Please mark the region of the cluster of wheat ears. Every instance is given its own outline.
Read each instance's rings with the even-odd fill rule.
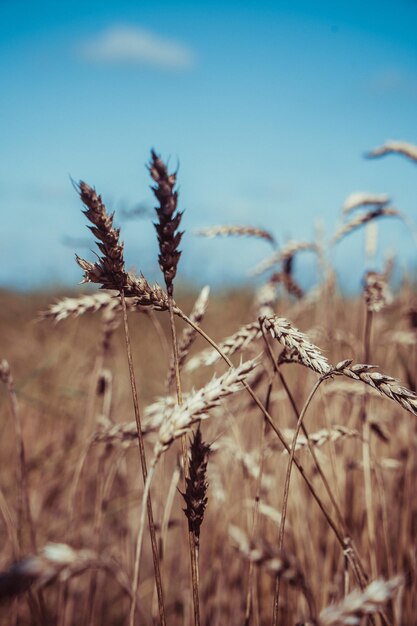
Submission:
[[[127,271],[120,233],[97,191],[82,180],[76,187],[99,252],[94,263],[76,256],[86,283],[97,283],[102,290],[58,300],[42,313],[36,326],[101,313],[93,370],[83,375],[89,379],[85,411],[72,438],[58,435],[59,424],[51,425],[51,439],[40,463],[59,454],[52,488],[48,488],[47,469],[36,479],[31,450],[43,427],[28,434],[27,416],[8,360],[0,362],[0,379],[4,384],[14,426],[16,475],[12,486],[6,481],[0,484],[3,543],[0,597],[7,624],[230,624],[306,624],[327,626],[363,624],[414,624],[417,606],[415,597],[417,508],[412,502],[417,446],[417,315],[411,305],[412,291],[406,284],[395,302],[389,288],[392,258],[380,272],[369,268],[364,277],[362,301],[349,304],[338,296],[323,242],[291,242],[279,248],[271,232],[254,226],[217,226],[198,231],[199,236],[247,236],[263,239],[274,251],[251,272],[269,276],[256,292],[251,306],[241,307],[232,318],[245,321],[224,339],[215,339],[228,312],[223,301],[217,306],[213,333],[205,326],[210,296],[208,286],[201,291],[190,313],[173,296],[180,253],[182,213],[177,209],[176,173],[170,173],[164,161],[152,150],[148,167],[157,204],[155,225],[165,289],[149,283],[143,275]],[[385,194],[354,193],[344,202],[343,218],[355,210],[358,215],[340,225],[331,245],[365,224],[367,253],[370,264],[377,244],[375,225],[380,217],[396,217],[411,225]],[[134,363],[146,343],[150,360],[157,352],[166,391],[144,407],[142,382],[147,376]],[[321,279],[315,289],[305,295],[293,276],[294,258],[305,250],[316,255]],[[127,365],[131,404],[116,403],[112,349],[119,338]],[[376,157],[396,151],[417,163],[417,147],[391,141],[368,155]],[[407,308],[409,327],[392,330],[392,315]],[[376,358],[406,375],[407,385],[372,363]],[[139,334],[145,319],[161,348]],[[134,490],[134,506],[120,506]],[[345,323],[348,307],[355,322]],[[204,374],[210,366],[216,370],[210,379]],[[292,320],[309,329],[303,333]],[[136,472],[139,456],[142,476]],[[74,365],[64,372],[70,378]]]

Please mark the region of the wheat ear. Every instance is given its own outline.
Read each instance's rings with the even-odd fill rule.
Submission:
[[[316,447],[320,447],[329,442],[333,442],[347,438],[359,438],[360,434],[356,429],[352,429],[342,426],[336,425],[330,428],[324,428],[309,434],[307,438],[304,434],[299,434],[296,440],[295,451],[308,447],[309,443]],[[283,429],[282,433],[289,443],[294,439],[295,429]],[[281,452],[284,454],[289,454],[285,449]]]
[[[287,319],[274,316],[264,318],[263,323],[265,328],[269,331],[273,338],[277,339],[286,348],[297,353],[299,358],[302,363],[314,371],[321,375],[325,374],[330,372],[331,368],[326,358],[321,352],[318,347],[311,343],[306,335],[293,326]]]
[[[342,213],[345,215],[358,208],[367,207],[369,206],[378,207],[386,206],[390,201],[390,197],[386,194],[378,194],[367,192],[354,192],[349,195],[346,199],[343,205],[342,209]]]
[[[83,295],[76,297],[67,297],[60,300],[49,306],[49,308],[45,311],[39,313],[39,320],[50,319],[55,322],[59,322],[71,317],[77,317],[89,313],[96,313],[105,310],[121,310],[120,300],[117,296],[117,292],[109,292],[101,291],[94,294],[87,295]],[[128,310],[147,313],[148,309],[139,304],[136,298],[129,298],[126,303]]]
[[[366,154],[366,158],[375,158],[380,157],[391,154],[398,154],[402,155],[406,157],[414,162],[417,162],[417,146],[408,142],[402,141],[389,141],[382,145],[372,150]]]
[[[417,395],[412,391],[402,385],[398,380],[391,376],[374,371],[376,366],[367,364],[361,364],[351,365],[351,360],[345,360],[336,365],[331,374],[342,374],[351,379],[363,382],[400,405],[411,413],[417,416]]]
[[[298,588],[303,592],[308,603],[312,619],[315,620],[315,609],[313,596],[307,584],[303,573],[294,556],[283,552],[279,552],[266,542],[258,543],[251,541],[247,534],[241,529],[233,525],[229,527],[229,534],[235,546],[242,556],[251,562],[267,571],[275,577],[281,579],[286,580],[289,584]]]
[[[382,206],[378,208],[373,209],[352,219],[351,221],[341,226],[334,235],[331,241],[334,245],[336,243],[347,235],[361,226],[381,217],[397,217],[402,218],[401,213],[395,208]]]
[[[197,235],[211,238],[222,236],[228,237],[231,236],[246,236],[264,239],[275,245],[275,237],[267,230],[251,226],[239,225],[219,225],[206,228],[199,229],[193,232]]]
[[[297,253],[301,251],[317,251],[317,247],[316,244],[309,242],[304,242],[290,241],[280,250],[276,252],[256,266],[253,270],[250,271],[250,275],[256,276],[261,274],[278,264],[283,263],[285,264],[290,259],[292,260]]]
[[[23,592],[33,585],[38,590],[56,581],[65,582],[91,568],[100,568],[114,575],[124,591],[130,596],[130,589],[128,580],[118,564],[112,558],[98,554],[91,549],[75,549],[66,544],[58,543],[50,543],[34,555],[27,556],[15,562],[6,570],[0,573],[0,599],[8,598]]]
[[[360,626],[364,617],[372,615],[380,611],[395,595],[404,583],[402,576],[398,576],[390,580],[386,581],[381,579],[371,582],[364,591],[355,590],[348,595],[339,603],[329,606],[322,610],[319,616],[319,626]]]
[[[167,294],[157,285],[151,286],[143,276],[136,276],[132,273],[126,272],[123,251],[123,244],[119,240],[120,230],[113,227],[113,215],[108,214],[100,195],[86,183],[81,181],[78,187],[80,197],[86,207],[85,214],[92,224],[90,228],[98,240],[97,245],[101,254],[95,263],[91,263],[77,256],[76,257],[77,262],[84,271],[84,282],[92,282],[100,284],[103,288],[112,290],[123,291],[126,296],[137,297],[137,305],[149,306],[158,310],[169,310],[169,300]],[[179,312],[174,302],[173,306],[174,314]]]
[[[186,479],[186,487],[185,491],[182,495],[186,504],[184,511],[188,521],[189,529],[193,536],[195,544],[198,549],[200,536],[200,530],[203,520],[208,498],[207,497],[208,484],[207,479],[207,466],[210,450],[210,446],[203,441],[200,428],[196,429],[190,447],[190,452],[189,475]]]
[[[253,342],[261,337],[261,329],[258,321],[244,325],[235,332],[235,333],[219,342],[218,346],[223,353],[229,357],[237,352],[245,349]],[[184,371],[190,372],[195,370],[202,366],[208,366],[214,364],[221,358],[219,352],[212,348],[207,348],[188,361]]]
[[[243,389],[243,383],[248,375],[258,364],[256,358],[245,362],[234,368],[230,368],[226,373],[219,377],[215,377],[204,387],[189,394],[183,404],[175,407],[169,418],[162,423],[157,436],[157,441],[154,448],[154,457],[159,458],[162,453],[166,451],[174,440],[187,433],[195,422],[207,419],[209,410],[218,406],[222,399]]]

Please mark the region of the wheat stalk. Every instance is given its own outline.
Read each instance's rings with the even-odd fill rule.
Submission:
[[[148,307],[161,311],[165,311],[169,310],[169,299],[167,295],[164,291],[158,284],[150,285],[143,275],[137,276],[132,273],[126,273],[115,280],[112,275],[107,273],[99,263],[91,263],[77,256],[76,261],[83,270],[84,274],[83,283],[91,282],[100,284],[105,289],[115,289],[123,291],[126,297],[134,297],[137,305]],[[180,311],[174,302],[173,311],[175,314],[180,315]]]
[[[265,541],[259,542],[252,541],[249,537],[241,528],[231,525],[229,528],[229,535],[240,554],[249,561],[265,570],[271,574],[277,579],[282,579],[301,590],[307,600],[312,617],[314,619],[315,612],[313,596],[307,584],[303,573],[294,556],[284,553],[283,551],[279,552]]]
[[[205,387],[190,393],[182,405],[177,405],[172,412],[168,419],[163,422],[158,433],[158,439],[154,448],[154,456],[157,460],[162,453],[166,451],[174,440],[188,432],[194,423],[207,418],[209,410],[218,406],[222,399],[243,389],[242,383],[258,363],[256,359],[252,359],[240,364],[235,368],[231,368],[220,377],[214,377]]]
[[[417,163],[417,146],[407,142],[401,141],[387,141],[386,143],[372,150],[366,154],[366,158],[373,158],[380,157],[391,154],[399,154],[404,156]]]
[[[184,511],[188,520],[189,530],[193,535],[194,541],[197,547],[199,544],[200,530],[208,500],[207,495],[208,486],[207,477],[207,466],[210,450],[210,446],[204,443],[202,439],[200,428],[198,428],[195,433],[190,448],[190,454],[189,475],[186,479],[186,487],[185,491],[182,495],[186,504]]]
[[[258,321],[244,325],[235,332],[235,333],[221,341],[218,345],[221,351],[226,355],[230,357],[237,352],[245,349],[253,342],[261,337],[261,329]],[[202,366],[209,366],[214,364],[221,358],[219,352],[212,348],[207,348],[188,361],[184,371],[190,372],[195,370]]]
[[[274,315],[274,310],[277,300],[277,287],[275,282],[269,280],[258,288],[255,293],[254,303],[253,305],[258,318],[261,318]]]
[[[355,590],[345,597],[341,602],[329,606],[320,612],[319,619],[319,626],[360,626],[364,617],[380,612],[383,608],[395,595],[404,583],[402,576],[398,576],[390,580],[386,581],[382,579],[375,580],[368,585],[364,591]]]
[[[373,220],[382,217],[388,217],[390,216],[402,218],[401,214],[397,209],[390,207],[380,207],[371,210],[354,218],[349,222],[341,226],[334,235],[331,242],[334,244],[347,235],[361,226],[368,223]]]
[[[399,404],[408,411],[417,416],[417,395],[412,391],[405,387],[397,380],[391,376],[374,371],[376,366],[367,364],[361,364],[351,365],[352,360],[345,360],[336,365],[331,373],[344,375],[351,379],[360,381],[368,385]]]
[[[250,561],[276,576],[280,576],[292,584],[298,587],[303,587],[305,584],[304,576],[294,557],[277,553],[272,547],[266,543],[258,545],[251,541],[249,537],[243,530],[231,524],[229,527],[229,535],[238,551],[246,558]]]
[[[317,247],[316,244],[309,242],[304,242],[290,241],[287,245],[280,250],[276,252],[256,266],[253,270],[250,271],[250,275],[256,276],[261,274],[280,263],[291,263],[292,260],[295,254],[301,251],[316,251]]]
[[[295,452],[306,447],[311,443],[315,447],[320,447],[329,442],[334,442],[346,438],[356,438],[360,437],[360,433],[356,429],[352,429],[342,426],[335,425],[330,428],[323,428],[318,431],[311,433],[309,433],[308,438],[303,434],[299,434],[296,441]],[[294,429],[285,429],[280,431],[290,444],[294,437],[295,431]],[[282,452],[284,454],[288,454],[288,452],[285,448]]]
[[[125,422],[114,424],[105,420],[99,420],[99,429],[90,437],[91,445],[102,443],[113,445],[121,445],[128,446],[137,440],[137,427],[135,421]],[[159,397],[153,404],[147,406],[143,412],[142,429],[143,436],[146,436],[159,430],[164,420],[168,419],[177,404],[174,396]],[[188,394],[183,397],[188,397]]]
[[[199,229],[193,232],[199,236],[203,236],[209,238],[213,238],[219,236],[246,236],[264,239],[275,245],[274,236],[268,231],[257,227],[240,225],[219,225],[206,228]]]
[[[349,213],[355,209],[368,206],[381,207],[386,206],[390,201],[390,197],[386,194],[378,194],[367,192],[354,192],[349,195],[346,199],[344,203],[342,208],[342,212],[344,215]]]
[[[99,259],[99,264],[102,269],[104,274],[111,275],[113,284],[119,289],[123,287],[125,268],[123,245],[119,238],[120,230],[113,227],[113,222],[114,214],[110,215],[107,212],[101,197],[95,190],[82,180],[77,188],[82,201],[86,207],[84,213],[88,219],[93,224],[89,228],[98,240],[97,245],[102,255]]]
[[[274,316],[264,318],[263,323],[264,327],[271,333],[272,337],[278,340],[286,348],[291,351],[295,351],[302,363],[314,371],[321,375],[329,373],[331,368],[326,358],[321,352],[318,347],[311,343],[308,337],[291,324],[287,319]]]
[[[71,317],[78,317],[88,313],[94,313],[105,310],[121,310],[120,300],[117,296],[117,291],[111,292],[100,291],[96,293],[88,295],[83,295],[76,297],[66,297],[49,306],[46,311],[40,312],[39,317],[41,320],[50,319],[55,322],[59,322]],[[133,311],[137,311],[146,313],[148,309],[140,305],[136,298],[129,298],[126,303],[128,310]]]
[[[223,398],[242,390],[246,377],[258,364],[256,360],[249,360],[235,368],[231,367],[223,376],[214,378],[204,387],[197,391],[191,392],[184,403],[176,405],[168,419],[163,422],[159,430],[154,448],[154,455],[149,470],[143,493],[139,529],[136,544],[135,565],[132,586],[132,602],[130,616],[130,623],[133,624],[136,605],[136,594],[139,577],[139,569],[143,538],[145,515],[145,506],[157,464],[162,454],[167,451],[170,446],[176,439],[181,438],[190,431],[193,424],[208,418],[208,411],[218,406]],[[198,608],[198,592],[197,594],[195,607],[195,619],[199,621]],[[196,563],[191,562],[193,567],[198,589],[198,574]]]
[[[101,555],[90,549],[75,549],[66,544],[58,543],[49,543],[36,554],[25,557],[14,563],[6,570],[0,573],[0,599],[8,598],[23,592],[33,585],[37,590],[56,581],[65,582],[91,568],[100,568],[114,575],[125,592],[130,595],[129,581],[115,561],[111,558]]]
[[[108,215],[104,204],[101,198],[94,189],[81,181],[78,188],[81,199],[86,207],[84,213],[92,224],[91,230],[98,240],[97,245],[101,254],[96,263],[92,264],[76,256],[78,263],[84,271],[84,282],[97,282],[107,289],[114,289],[120,292],[120,299],[124,325],[129,373],[135,417],[137,426],[137,433],[143,480],[146,486],[147,478],[147,466],[142,431],[140,414],[129,331],[126,301],[124,296],[136,296],[140,304],[163,310],[170,310],[172,318],[175,306],[172,299],[158,286],[151,287],[143,276],[137,277],[125,271],[123,247],[119,237],[120,231],[113,226],[113,215]],[[158,595],[159,614],[162,626],[165,626],[165,617],[162,586],[160,571],[155,528],[150,494],[148,492],[146,502],[151,539],[155,578]],[[133,625],[136,595],[134,593],[131,606],[130,624]]]
[[[169,174],[166,166],[158,155],[152,149],[151,154],[151,159],[148,167],[151,175],[156,184],[152,188],[155,196],[160,205],[155,209],[158,217],[158,223],[154,224],[157,232],[160,252],[159,255],[159,262],[162,273],[163,272],[168,294],[171,297],[173,293],[173,283],[181,253],[178,249],[183,233],[178,230],[183,213],[177,211],[178,192],[174,190],[176,182],[176,173]]]
[[[23,427],[21,414],[16,393],[15,385],[8,361],[4,359],[0,362],[0,381],[4,383],[7,389],[10,403],[10,407],[15,426],[16,448],[18,468],[17,481],[17,513],[18,539],[22,549],[22,538],[24,530],[25,515],[29,526],[29,533],[32,551],[37,549],[36,527],[32,515],[29,490],[29,479],[27,458],[23,435]]]
[[[276,284],[282,284],[284,288],[289,294],[294,296],[298,299],[301,299],[303,297],[304,293],[300,286],[295,281],[291,274],[291,266],[286,270],[288,271],[277,272],[272,275],[269,282]]]
[[[178,367],[180,371],[183,368],[185,361],[194,342],[197,336],[197,331],[192,326],[187,325],[184,329],[181,337],[178,343]],[[205,286],[200,293],[196,301],[190,316],[190,318],[194,323],[199,325],[204,317],[208,303],[208,298],[210,290],[208,286]],[[168,373],[166,386],[169,389],[175,378],[175,366],[174,357],[172,356]]]
[[[97,245],[101,254],[95,263],[91,263],[76,255],[77,262],[84,272],[83,282],[91,282],[100,284],[103,288],[123,292],[125,296],[137,297],[137,305],[149,306],[158,310],[169,310],[169,298],[159,285],[151,286],[142,275],[138,277],[131,273],[125,271],[125,265],[123,251],[123,244],[119,240],[120,230],[113,227],[113,215],[109,215],[101,198],[93,188],[81,181],[78,188],[81,199],[87,208],[84,213],[92,224],[90,228],[98,240]],[[179,311],[174,302],[173,307],[174,312],[178,315]]]
[[[379,312],[392,302],[392,296],[390,292],[385,274],[372,271],[369,271],[365,273],[364,282],[363,294],[367,309],[371,312]]]

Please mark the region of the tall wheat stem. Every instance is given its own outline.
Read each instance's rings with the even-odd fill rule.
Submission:
[[[192,583],[194,619],[195,626],[200,626],[199,588],[198,555],[198,547],[195,541],[194,534],[188,529],[188,535],[190,555]],[[172,342],[174,359],[175,375],[177,399],[178,405],[182,405],[182,392],[179,368],[178,347],[175,323],[173,309],[173,298],[169,295],[169,305],[170,325]],[[186,488],[186,478],[189,472],[189,465],[187,449],[187,438],[185,434],[181,436],[181,444],[184,472],[184,488]]]
[[[323,381],[325,377],[320,377],[316,382],[307,399],[298,419],[290,450],[285,482],[280,526],[278,544],[278,548],[280,552],[282,551],[288,502],[290,482],[293,464],[297,439],[306,412],[316,392]],[[280,583],[280,577],[276,578],[275,588],[273,610],[273,626],[277,626],[278,622]]]
[[[260,469],[259,474],[257,479],[255,501],[253,517],[253,522],[251,534],[251,540],[254,541],[257,529],[259,516],[259,508],[262,482],[264,465],[264,452],[267,421],[263,418],[262,432],[261,437],[261,443],[260,447],[261,451]],[[252,598],[255,572],[256,572],[253,561],[249,561],[248,583],[245,612],[245,626],[249,626],[251,617],[252,605]],[[269,409],[270,398],[272,390],[272,380],[268,386],[265,402],[265,407]],[[257,621],[259,624],[259,616],[257,616]]]
[[[367,523],[370,547],[370,560],[372,576],[373,579],[377,577],[376,542],[376,531],[372,487],[371,450],[371,431],[370,424],[367,413],[368,395],[366,389],[363,398],[361,411],[362,433],[362,452],[364,479],[366,508],[367,514]],[[364,334],[364,363],[370,363],[372,324],[372,312],[366,305],[366,314]]]
[[[15,427],[17,456],[18,460],[17,501],[17,535],[18,549],[22,550],[23,546],[22,539],[22,534],[25,515],[29,528],[29,532],[31,548],[36,554],[37,550],[37,544],[36,531],[31,511],[29,489],[28,472],[23,434],[22,421],[13,377],[9,365],[6,360],[0,363],[0,379],[5,383],[8,393],[10,407]],[[47,620],[47,612],[42,590],[37,590],[36,597],[39,603],[40,617],[41,622]],[[36,614],[38,611],[35,600],[35,596],[30,591],[29,598],[29,602],[31,609],[33,618],[37,619]]]
[[[125,298],[123,290],[120,293],[123,317],[125,335],[130,379],[138,437],[139,450],[144,484],[146,484],[148,475],[142,430],[135,375],[134,370],[127,314]],[[153,557],[156,587],[157,587],[159,614],[161,626],[166,626],[162,584],[160,569],[155,527],[153,516],[151,498],[150,493],[147,496],[147,509]],[[133,589],[133,596],[132,605],[135,605],[136,601],[137,589]],[[134,626],[134,610],[131,610],[130,626]]]
[[[145,503],[149,502],[150,489],[154,474],[157,462],[157,457],[153,459],[146,477],[142,498],[140,518],[135,553],[134,571],[132,589],[132,600],[129,619],[129,626],[134,626],[137,600],[137,590],[139,578],[139,569],[145,522]]]

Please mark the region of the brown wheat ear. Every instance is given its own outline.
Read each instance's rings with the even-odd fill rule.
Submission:
[[[186,478],[186,491],[182,495],[186,504],[184,511],[188,521],[189,531],[193,534],[196,545],[199,545],[200,529],[203,520],[208,499],[207,497],[208,483],[206,479],[208,458],[210,451],[210,446],[203,442],[200,427],[195,432],[190,448],[190,454],[189,477]]]
[[[98,240],[97,245],[103,256],[98,260],[104,274],[111,274],[111,283],[116,286],[123,288],[125,280],[125,269],[123,248],[123,244],[120,240],[120,230],[113,227],[113,222],[114,214],[109,215],[100,195],[84,181],[80,181],[77,187],[80,197],[86,208],[83,212],[92,224],[89,228]]]
[[[158,218],[158,222],[154,224],[157,233],[160,251],[158,260],[165,279],[168,295],[172,296],[173,292],[173,281],[175,277],[179,260],[181,253],[178,249],[183,233],[178,230],[183,213],[175,210],[177,209],[178,192],[173,189],[176,183],[176,173],[169,174],[166,166],[159,156],[152,149],[149,171],[156,184],[152,189],[160,205],[156,209]]]

